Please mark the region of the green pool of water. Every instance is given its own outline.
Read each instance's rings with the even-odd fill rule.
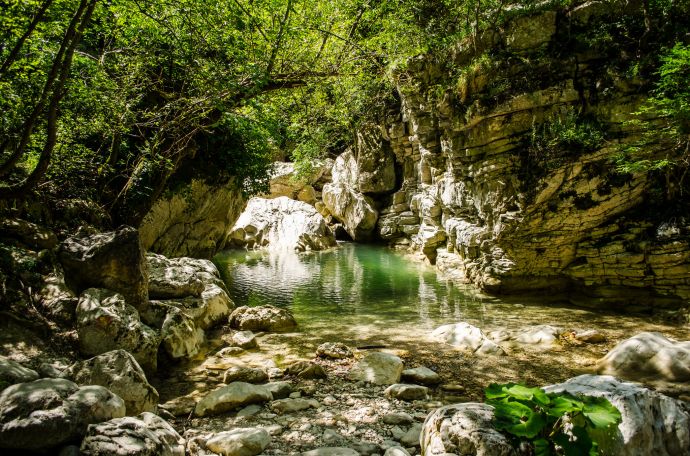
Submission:
[[[236,250],[222,252],[214,260],[219,267],[237,306],[270,304],[290,309],[300,325],[300,330],[323,339],[350,340],[375,342],[419,338],[442,324],[466,321],[486,331],[503,328],[510,329],[537,324],[548,324],[575,329],[601,329],[621,338],[645,330],[659,330],[676,337],[679,328],[661,322],[655,323],[646,318],[620,315],[573,308],[564,300],[531,297],[499,298],[482,295],[474,287],[457,285],[441,277],[434,268],[414,261],[385,247],[346,243],[328,251],[302,254]]]

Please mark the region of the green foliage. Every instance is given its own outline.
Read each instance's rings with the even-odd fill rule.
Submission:
[[[666,173],[667,197],[672,198],[676,193],[683,194],[685,183],[684,179],[690,164],[690,84],[690,47],[677,42],[674,47],[666,51],[660,58],[661,64],[657,73],[658,79],[649,98],[635,114],[636,118],[627,124],[640,131],[640,139],[630,144],[623,145],[614,159],[618,171],[622,173],[661,171]]]
[[[557,455],[598,455],[605,439],[614,433],[621,418],[620,412],[606,399],[586,396],[578,397],[565,393],[546,393],[541,389],[513,383],[491,384],[485,391],[486,403],[494,407],[494,426],[511,436],[516,447],[522,442],[530,443],[538,456]]]
[[[563,114],[541,124],[533,125],[530,139],[529,150],[530,159],[540,164],[547,170],[556,168],[566,160],[577,156],[582,153],[594,151],[602,145],[605,136],[602,128],[596,121],[578,114],[574,109],[570,108]]]

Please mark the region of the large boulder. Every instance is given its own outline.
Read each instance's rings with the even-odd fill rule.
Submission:
[[[66,326],[73,325],[75,317],[75,312],[78,301],[78,297],[67,287],[64,281],[64,277],[55,274],[51,274],[46,277],[42,288],[39,293],[39,301],[42,307],[43,313],[50,319]]]
[[[3,218],[0,222],[0,231],[2,237],[8,237],[19,241],[23,244],[34,250],[51,249],[57,245],[58,241],[57,236],[51,231],[39,225],[22,219],[12,218]]]
[[[185,441],[168,422],[153,413],[145,412],[136,417],[124,417],[89,426],[85,437],[81,444],[80,454],[86,456],[185,456]]]
[[[243,306],[234,310],[229,318],[229,322],[232,327],[241,330],[278,332],[291,330],[297,326],[297,323],[292,315],[288,310],[268,305],[253,307]]]
[[[543,388],[548,393],[557,393],[566,392],[570,394],[606,398],[621,412],[622,420],[618,427],[618,432],[613,439],[602,442],[602,454],[614,454],[618,456],[642,456],[646,455],[665,456],[673,456],[690,454],[690,415],[686,405],[682,402],[643,387],[637,384],[622,382],[611,376],[581,375],[563,383]]]
[[[106,288],[117,292],[124,296],[128,303],[140,311],[146,307],[148,299],[148,270],[138,232],[135,228],[125,226],[115,231],[80,237],[72,237],[67,239],[59,246],[59,258],[65,272],[65,280],[68,286],[78,294],[89,288]]]
[[[0,356],[0,391],[10,385],[38,380],[39,376],[37,372],[24,366],[3,356]]]
[[[135,308],[126,303],[122,295],[109,290],[91,288],[84,291],[80,297],[76,312],[80,351],[85,355],[92,356],[118,349],[123,349],[131,353],[144,370],[150,372],[155,371],[157,366],[157,353],[160,340],[156,332],[140,321],[139,316]]]
[[[371,240],[375,228],[378,217],[378,212],[375,208],[374,202],[367,196],[350,188],[346,185],[341,183],[332,183],[324,185],[322,197],[324,205],[328,210],[338,221],[342,223],[349,236],[354,240],[361,241]]]
[[[79,385],[99,385],[107,388],[125,401],[126,415],[135,415],[145,412],[152,412],[156,410],[159,398],[158,392],[148,381],[142,369],[131,354],[123,350],[113,350],[84,361],[78,362],[71,366],[64,375]]]
[[[421,448],[421,455],[426,456],[449,454],[487,456],[513,456],[517,454],[507,437],[495,430],[492,424],[493,414],[493,407],[479,403],[461,403],[442,407],[432,412],[425,420],[420,438]]]
[[[335,245],[335,239],[322,215],[315,208],[304,202],[293,200],[283,196],[274,199],[252,198],[249,202],[246,209],[235,224],[229,235],[232,244],[238,247],[266,247],[273,250],[305,251],[310,250],[322,250]]]
[[[146,257],[151,273],[151,279],[149,291],[151,296],[165,298],[161,303],[180,308],[184,313],[192,317],[197,325],[202,329],[206,329],[216,324],[227,317],[234,305],[228,295],[218,270],[212,261],[185,257],[171,258],[156,254],[148,253]],[[148,312],[141,316],[148,324],[152,324],[158,327],[162,325],[162,315],[153,316]],[[181,271],[181,276],[175,275]]]
[[[437,328],[430,334],[431,339],[451,345],[460,349],[479,354],[492,354],[501,355],[505,353],[504,350],[486,336],[480,329],[465,322],[460,323],[444,325]]]
[[[603,359],[598,362],[597,371],[602,374],[607,374],[638,381],[644,379],[674,382],[690,382],[690,341],[680,342],[667,338],[659,333],[643,332],[616,345]]]
[[[394,190],[396,182],[395,165],[395,157],[388,143],[383,140],[381,129],[377,124],[367,124],[357,129],[355,141],[355,151],[357,163],[357,171],[356,188],[363,193],[387,193]]]
[[[391,385],[399,382],[401,374],[403,370],[403,361],[397,356],[381,352],[371,352],[353,366],[348,375],[351,380],[359,381],[363,381],[380,385]]]
[[[273,398],[272,393],[265,387],[242,382],[233,382],[233,383],[215,390],[208,394],[198,402],[195,408],[195,415],[202,416],[221,413],[252,404],[269,402]]]
[[[77,440],[87,432],[87,425],[125,416],[125,405],[123,400],[102,386],[90,386],[80,387],[74,383],[65,379],[41,379],[35,381],[13,385],[0,392],[0,448],[33,451],[45,450],[57,447],[65,443]]]
[[[205,333],[199,326],[193,317],[181,307],[157,302],[152,302],[152,307],[161,307],[165,313],[159,326],[156,327],[160,329],[161,345],[165,352],[173,359],[192,358],[198,354],[205,340]]]
[[[213,180],[191,179],[189,182],[177,185],[174,191],[167,192],[156,201],[141,222],[140,229],[142,243],[145,249],[173,257],[185,256],[210,258],[224,247],[228,230],[231,228],[243,210],[246,202],[240,189],[241,183],[233,179],[223,183],[217,183]]]

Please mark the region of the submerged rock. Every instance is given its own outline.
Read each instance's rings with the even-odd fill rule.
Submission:
[[[288,310],[268,305],[253,307],[243,306],[234,310],[230,317],[229,322],[232,327],[242,330],[259,331],[270,331],[277,332],[290,330],[297,326],[297,323],[292,315]]]
[[[335,245],[335,239],[321,214],[313,207],[306,203],[289,199],[285,196],[274,199],[252,198],[249,202],[245,211],[240,217],[229,234],[230,241],[234,246],[251,248],[258,247],[267,247],[273,250],[287,250],[300,252],[307,250],[322,250]]]
[[[444,325],[436,329],[432,332],[430,337],[435,340],[478,354],[490,354],[501,355],[505,354],[504,350],[490,339],[478,328],[464,322],[459,323]]]
[[[488,334],[489,338],[496,343],[538,345],[544,347],[548,347],[555,344],[558,340],[560,335],[565,332],[563,329],[549,325],[537,325],[509,331],[505,330],[501,330],[493,331]]]
[[[348,375],[350,379],[357,381],[363,381],[373,383],[379,385],[390,385],[399,382],[403,366],[403,362],[399,357],[389,354],[381,352],[373,352],[368,354],[356,364],[350,371]]]
[[[0,392],[0,448],[37,451],[57,447],[65,443],[77,440],[87,432],[87,425],[125,416],[125,405],[123,400],[102,386],[87,386],[81,387],[70,381],[63,379],[41,379],[36,381],[17,384],[9,387]]]
[[[85,437],[81,444],[80,454],[91,456],[185,456],[185,441],[174,429],[169,423],[152,413],[145,412],[136,417],[124,417],[89,426]]]
[[[79,385],[99,385],[107,388],[124,400],[127,415],[135,415],[145,412],[152,412],[156,410],[159,397],[158,393],[154,387],[150,385],[143,371],[131,354],[123,350],[114,350],[74,364],[65,372],[66,376]]]

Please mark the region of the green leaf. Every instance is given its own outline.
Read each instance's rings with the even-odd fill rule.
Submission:
[[[582,400],[585,402],[584,407],[582,412],[593,428],[600,429],[619,424],[622,419],[620,411],[607,400],[604,398],[596,398],[588,397]]]
[[[516,436],[520,437],[533,438],[539,434],[546,425],[546,421],[542,414],[519,402],[504,400],[494,405],[495,425],[497,429],[506,431]]]
[[[551,403],[546,412],[549,416],[558,417],[575,412],[581,411],[584,406],[584,403],[573,396],[569,395],[555,395],[551,395]]]
[[[549,442],[545,439],[541,438],[534,441],[534,448],[536,456],[550,456],[553,454]]]
[[[485,395],[487,399],[499,399],[503,398],[507,396],[505,389],[505,387],[511,385],[516,385],[512,383],[504,384],[491,383],[485,390]]]

